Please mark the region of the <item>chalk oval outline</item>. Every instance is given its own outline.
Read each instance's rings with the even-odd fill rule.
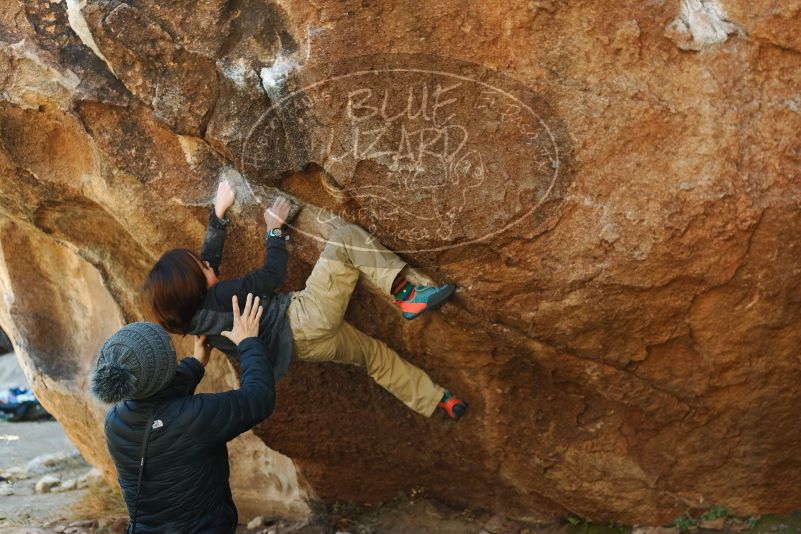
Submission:
[[[551,141],[556,162],[552,178],[547,189],[538,202],[524,214],[497,230],[459,243],[434,247],[403,250],[394,249],[394,252],[401,254],[412,254],[441,252],[479,243],[507,231],[524,219],[530,216],[538,210],[550,195],[557,182],[560,167],[559,146],[551,129],[545,121],[531,107],[516,96],[504,90],[487,83],[463,75],[445,71],[405,67],[387,67],[365,70],[361,70],[333,76],[311,83],[293,91],[268,108],[254,123],[247,134],[240,159],[240,165],[245,168],[245,156],[248,144],[254,133],[265,117],[278,114],[274,110],[280,109],[284,103],[309,90],[325,84],[348,78],[385,72],[390,73],[394,72],[426,74],[448,77],[482,86],[498,93],[518,103],[534,116],[547,133]],[[326,242],[326,240],[287,223],[287,226],[319,241]]]

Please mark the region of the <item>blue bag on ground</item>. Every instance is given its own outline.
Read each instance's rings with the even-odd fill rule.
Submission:
[[[51,418],[50,414],[43,408],[31,390],[26,388],[13,387],[8,389],[0,390],[0,418],[11,422],[28,421],[33,421]]]

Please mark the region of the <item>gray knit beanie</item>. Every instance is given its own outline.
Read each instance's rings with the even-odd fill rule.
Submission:
[[[173,378],[176,372],[176,354],[169,336],[161,326],[148,322],[137,322],[126,325],[110,337],[101,348],[92,380],[91,389],[95,396],[106,403],[114,403],[129,399],[141,399],[149,397],[163,389]]]

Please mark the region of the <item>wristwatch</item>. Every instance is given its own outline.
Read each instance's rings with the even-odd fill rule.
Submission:
[[[280,237],[278,238],[284,237],[284,233],[282,229],[280,228],[275,228],[270,230],[266,233],[267,237],[267,238],[272,237]]]

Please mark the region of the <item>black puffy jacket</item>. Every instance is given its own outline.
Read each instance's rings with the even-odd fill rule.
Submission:
[[[223,393],[194,395],[194,390],[204,374],[204,367],[194,358],[185,358],[178,366],[175,378],[167,388],[147,399],[123,401],[115,405],[106,416],[105,431],[108,447],[116,466],[124,498],[131,517],[135,500],[144,428],[153,409],[158,406],[155,419],[162,424],[151,431],[138,507],[136,534],[157,533],[234,533],[238,518],[229,485],[229,467],[226,443],[268,417],[273,410],[275,395],[273,372],[262,341],[254,337],[243,340],[238,347],[241,370],[241,385],[239,389]]]

